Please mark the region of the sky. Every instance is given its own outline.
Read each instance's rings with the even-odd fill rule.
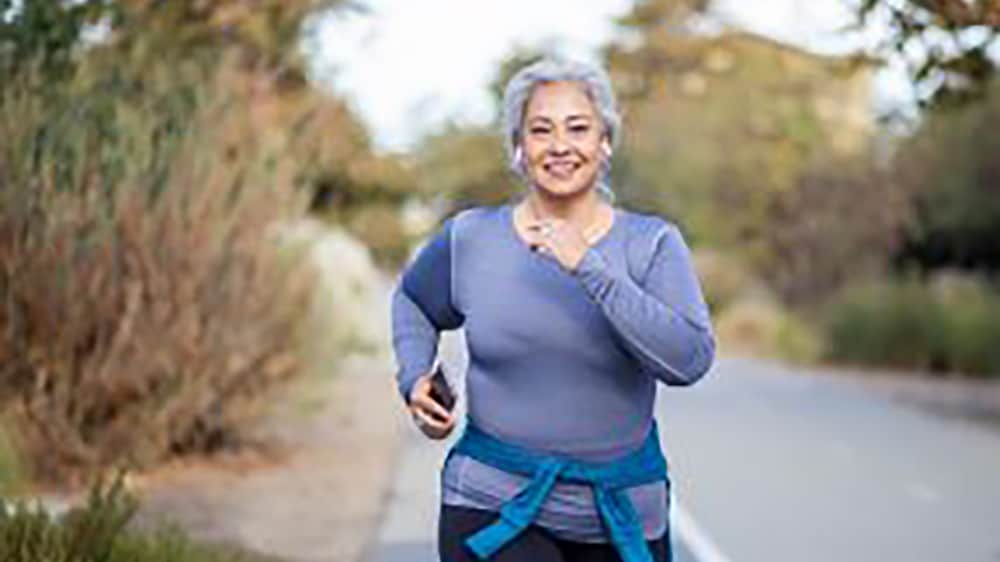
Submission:
[[[518,45],[555,45],[561,53],[595,61],[598,47],[617,37],[612,19],[629,11],[632,0],[505,0],[501,2],[450,0],[359,0],[362,9],[329,13],[312,21],[315,32],[304,45],[311,58],[314,78],[326,87],[346,97],[372,132],[376,151],[405,151],[419,141],[421,136],[448,122],[463,124],[488,124],[496,109],[487,88],[498,63]],[[713,6],[708,28],[723,26],[742,28],[818,52],[834,54],[874,45],[880,30],[872,28],[865,33],[845,34],[838,30],[853,20],[845,0],[717,0]],[[899,64],[878,74],[872,94],[875,107],[910,103],[912,97]]]

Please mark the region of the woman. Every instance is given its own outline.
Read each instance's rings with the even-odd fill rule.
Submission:
[[[430,376],[440,331],[465,327],[470,365],[466,377],[467,421],[463,435],[448,453],[443,469],[438,544],[442,561],[669,561],[669,480],[653,414],[656,382],[688,386],[701,378],[714,361],[715,341],[707,309],[680,230],[666,219],[616,208],[607,181],[619,124],[609,80],[601,69],[577,62],[547,59],[521,69],[507,84],[504,99],[504,131],[510,165],[528,186],[525,196],[501,206],[468,209],[450,217],[405,270],[393,296],[393,343],[398,363],[397,386],[419,428],[430,438],[443,439],[454,429],[456,418],[430,397]]]

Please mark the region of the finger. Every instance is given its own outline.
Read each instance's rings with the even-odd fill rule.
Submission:
[[[429,398],[425,406],[425,410],[429,410],[429,413],[445,421],[449,421],[452,417],[450,412],[432,398]]]
[[[433,429],[440,430],[446,429],[447,424],[438,421],[423,411],[421,410],[416,410],[415,414],[419,419],[420,423],[424,425]]]
[[[436,414],[440,414],[443,412],[446,417],[448,413],[442,405],[435,400],[432,395],[433,387],[429,379],[417,396],[415,403],[422,407],[425,411],[432,412]]]
[[[446,419],[441,419],[424,411],[424,415],[430,418],[434,423],[434,428],[441,430],[447,430],[455,425],[455,416],[451,416]]]
[[[451,417],[448,411],[434,399],[429,394],[421,394],[415,403],[415,406],[430,416],[431,415],[447,420]]]
[[[430,421],[427,415],[423,411],[418,408],[414,408],[411,413],[414,420],[417,424],[422,426],[426,425],[430,425]]]

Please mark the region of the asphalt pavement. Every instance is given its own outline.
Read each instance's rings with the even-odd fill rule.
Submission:
[[[659,387],[656,413],[676,495],[671,517],[676,562],[887,561],[925,561],[1000,562],[1000,431],[995,427],[961,419],[940,417],[888,399],[849,382],[772,362],[747,359],[720,359],[703,381],[689,388]],[[437,562],[435,542],[440,493],[439,471],[448,448],[460,434],[461,426],[444,442],[427,440],[411,425],[403,439],[395,480],[387,499],[380,530],[367,550],[365,562]]]

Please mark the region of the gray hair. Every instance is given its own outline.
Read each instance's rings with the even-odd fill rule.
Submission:
[[[527,103],[535,88],[542,83],[568,81],[580,83],[593,104],[602,121],[605,133],[611,146],[616,146],[620,127],[620,119],[610,81],[604,70],[595,65],[559,58],[543,58],[519,70],[507,83],[503,98],[502,118],[504,130],[504,145],[510,169],[524,181],[529,176],[523,164],[523,158],[519,161],[515,159],[515,152],[521,140],[524,114]],[[610,166],[608,159],[602,159],[598,181],[598,192],[608,200],[614,202],[614,194],[609,184]]]

